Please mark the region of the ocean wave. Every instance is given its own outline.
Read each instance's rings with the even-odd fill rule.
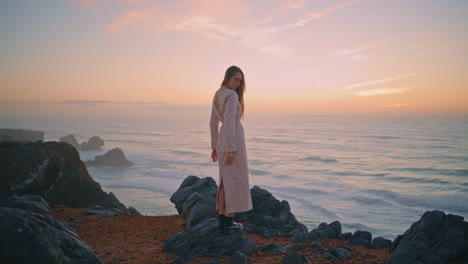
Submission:
[[[299,159],[297,160],[300,161],[315,161],[327,163],[335,163],[340,162],[336,159],[327,157],[313,156],[307,156],[307,157]]]
[[[468,176],[468,170],[466,169],[436,169],[431,167],[421,168],[414,168],[408,167],[410,168],[391,168],[387,170],[396,171],[404,171],[418,173],[426,173],[439,174],[453,176]]]
[[[382,140],[395,139],[401,139],[401,137],[391,136],[361,136],[359,137],[365,138],[369,138]]]
[[[457,148],[453,146],[441,145],[437,145],[433,146],[430,146],[430,148],[439,149],[455,149]]]
[[[401,177],[393,176],[391,177],[387,177],[386,180],[401,182],[420,183],[438,184],[445,185],[452,184],[452,182],[446,181],[441,179],[431,178],[419,178],[405,177]]]
[[[201,156],[201,154],[196,152],[189,151],[177,150],[172,150],[171,152],[175,154],[184,155],[190,155]]]
[[[303,144],[307,144],[309,143],[301,140],[295,140],[281,139],[263,138],[259,137],[255,137],[251,139],[253,140],[251,141],[257,141],[266,143],[277,144],[292,145]]]
[[[275,190],[280,192],[281,194],[288,193],[300,194],[311,195],[329,195],[329,193],[328,192],[317,189],[313,189],[309,188],[308,189],[293,187],[272,187],[268,186],[267,189]]]
[[[258,176],[271,174],[271,172],[263,170],[251,169],[249,169],[250,174],[253,175],[258,175]]]
[[[376,198],[367,197],[363,196],[355,196],[350,198],[360,203],[366,205],[370,205],[387,206],[392,205],[391,203],[382,199]]]

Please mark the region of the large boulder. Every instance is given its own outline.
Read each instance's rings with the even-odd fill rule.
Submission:
[[[450,214],[446,215],[443,211],[428,211],[424,213],[420,220],[412,224],[410,228],[402,235],[399,235],[393,242],[390,257],[386,260],[385,264],[428,263],[465,263],[468,259],[468,222],[464,221],[464,217]]]
[[[118,208],[127,214],[127,208],[111,193],[107,193],[103,191],[99,183],[93,180],[89,174],[76,149],[67,143],[47,142],[24,143],[14,142],[0,142],[0,185],[0,196],[7,197],[13,195],[33,194],[41,196],[49,203],[54,204],[60,204],[77,208],[85,207],[91,205],[99,205],[105,208]]]
[[[215,181],[211,177],[201,178],[190,174],[182,183],[176,192],[171,196],[170,201],[175,204],[178,213],[182,215],[186,221],[188,229],[205,219],[216,217],[216,196],[218,187]]]
[[[86,161],[86,165],[89,166],[103,166],[118,167],[122,167],[133,166],[132,162],[127,160],[123,152],[120,148],[114,148],[102,155],[96,156],[94,160],[90,160]]]
[[[221,234],[218,231],[218,220],[215,218],[208,218],[196,225],[182,232],[175,234],[164,243],[163,250],[173,255],[184,256],[229,256],[237,251],[241,252],[247,255],[257,250],[258,248],[257,244],[250,238],[246,238],[244,232],[239,229]]]
[[[69,134],[69,135],[62,137],[60,137],[59,142],[64,142],[68,143],[74,147],[78,150],[80,149],[80,145],[77,140],[73,134]]]
[[[74,233],[72,229],[49,215],[41,214],[19,209],[4,207],[0,207],[0,258],[2,263],[18,264],[27,263],[52,263],[75,264],[83,263],[92,264],[103,264],[90,247],[80,239],[78,235]]]
[[[17,129],[0,129],[0,141],[12,141],[25,142],[29,142],[44,141],[44,132],[40,131],[29,130]]]
[[[307,233],[307,229],[303,224],[299,223],[290,209],[289,203],[285,200],[281,201],[277,200],[270,192],[255,185],[251,190],[253,206],[253,216],[250,217],[250,223],[253,224],[245,228],[247,232],[256,233],[264,237],[283,236],[298,236],[302,237]],[[247,218],[244,215],[251,215],[251,212],[244,212],[246,213],[236,214],[236,218],[241,219]],[[303,233],[300,236],[299,233]]]
[[[89,142],[82,142],[81,146],[81,150],[97,150],[101,149],[102,146],[104,146],[104,141],[98,136],[93,136],[87,141]]]

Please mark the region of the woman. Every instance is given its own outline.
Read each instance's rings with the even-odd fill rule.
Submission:
[[[240,120],[244,112],[244,105],[245,79],[242,70],[236,66],[231,66],[227,70],[220,88],[215,94],[213,99],[210,123],[212,153],[211,157],[214,162],[218,161],[219,165],[219,185],[217,196],[216,208],[219,216],[219,232],[222,233],[226,230],[237,229],[242,229],[242,225],[233,221],[234,213],[248,211],[253,208],[251,199],[244,129]],[[223,123],[219,129],[219,122]]]

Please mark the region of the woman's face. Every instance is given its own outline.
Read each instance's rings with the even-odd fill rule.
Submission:
[[[227,87],[231,89],[236,90],[241,84],[242,78],[242,74],[239,72],[236,73],[236,74],[232,76],[228,82]]]

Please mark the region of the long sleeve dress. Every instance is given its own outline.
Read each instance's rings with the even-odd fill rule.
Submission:
[[[217,151],[219,167],[219,186],[224,185],[226,206],[226,213],[231,213],[248,211],[253,209],[250,191],[249,180],[249,176],[244,129],[240,119],[241,117],[242,107],[238,99],[237,93],[232,89],[221,87],[213,98],[212,109],[210,121],[211,141],[211,145],[212,149]],[[234,152],[234,159],[232,163],[228,165],[223,163],[228,152]],[[223,124],[219,127],[220,121]]]

